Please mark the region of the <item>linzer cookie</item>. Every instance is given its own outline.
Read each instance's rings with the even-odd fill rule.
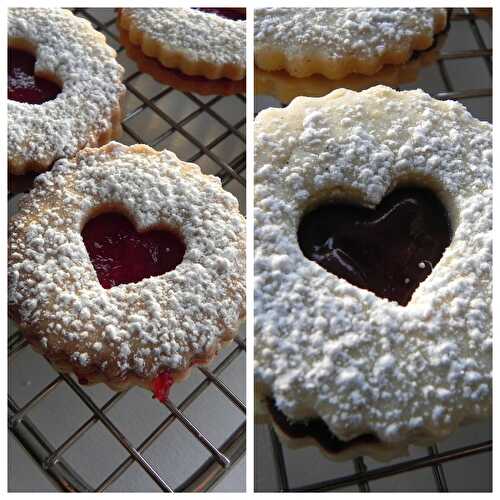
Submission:
[[[233,8],[209,8],[205,9],[183,8],[124,8],[119,10],[119,25],[122,36],[131,44],[140,48],[145,60],[154,59],[164,68],[171,71],[162,71],[161,67],[145,63],[139,55],[135,54],[134,58],[143,69],[151,73],[157,80],[167,83],[186,81],[179,75],[172,75],[172,70],[176,70],[186,76],[201,77],[195,82],[203,89],[201,78],[211,81],[220,81],[219,86],[225,83],[228,88],[231,81],[243,81],[246,73],[245,62],[246,30],[245,9]],[[208,89],[205,93],[217,92],[217,87],[206,85]],[[245,88],[238,87],[239,92]]]
[[[58,160],[51,171],[39,176],[32,191],[22,199],[19,211],[9,223],[9,310],[30,343],[62,372],[73,371],[82,383],[104,382],[117,391],[133,385],[140,385],[153,390],[158,399],[164,400],[172,383],[188,375],[192,364],[209,362],[223,345],[235,336],[245,308],[245,220],[239,213],[237,200],[222,188],[219,178],[202,174],[198,166],[180,161],[172,152],[157,152],[145,145],[125,146],[113,142],[99,149],[84,149],[73,159]]]
[[[119,26],[120,37],[120,41],[126,51],[128,57],[134,61],[141,72],[146,73],[153,77],[156,81],[172,87],[183,92],[189,92],[196,93],[200,95],[231,95],[245,93],[246,89],[246,83],[245,79],[239,80],[232,80],[227,78],[209,79],[202,76],[190,76],[175,68],[170,69],[162,65],[158,59],[144,55],[140,46],[130,42],[128,31]]]
[[[272,96],[284,103],[288,103],[296,97],[300,96],[315,97],[321,97],[337,89],[344,88],[357,91],[361,91],[377,85],[384,85],[396,88],[403,84],[414,83],[420,75],[422,69],[436,62],[440,56],[440,51],[446,39],[446,31],[436,36],[432,47],[424,51],[414,52],[410,60],[402,64],[386,64],[373,75],[351,74],[339,80],[333,80],[318,74],[314,74],[308,77],[299,78],[291,76],[286,70],[272,71],[264,71],[255,65],[254,72],[254,84],[255,94]]]
[[[410,444],[426,445],[448,436],[461,425],[490,415],[492,390],[491,278],[492,264],[492,125],[475,119],[457,102],[435,100],[420,90],[401,93],[381,85],[358,93],[341,88],[322,98],[297,98],[285,109],[269,109],[260,113],[255,120],[255,373],[259,407],[274,423],[280,434],[293,441],[313,440],[337,460],[365,454],[383,460],[406,453]]]
[[[8,167],[11,174],[20,175],[29,172],[42,172],[50,168],[56,159],[73,156],[82,148],[102,145],[121,134],[121,114],[120,101],[126,90],[121,81],[124,69],[116,62],[116,52],[106,44],[104,35],[94,30],[90,22],[74,15],[68,10],[57,8],[10,8],[8,20]]]
[[[446,9],[416,8],[266,8],[255,10],[254,23],[255,63],[261,69],[267,71],[285,70],[293,77],[307,77],[317,73],[331,79],[341,79],[352,73],[372,75],[381,69],[384,64],[401,64],[409,60],[413,51],[426,49],[432,46],[434,35],[445,29],[447,18]]]

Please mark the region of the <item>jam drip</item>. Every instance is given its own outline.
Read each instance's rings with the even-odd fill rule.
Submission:
[[[174,269],[182,260],[186,249],[185,245],[177,233],[167,230],[154,230],[138,233],[127,217],[118,213],[104,213],[88,221],[82,232],[82,237],[89,256],[102,286],[107,289],[120,284],[138,282],[145,278],[161,275]]]
[[[213,13],[219,16],[227,19],[236,20],[246,20],[246,8],[196,8],[204,12]]]
[[[328,271],[358,287],[370,290],[380,297],[395,301],[403,306],[407,305],[419,284],[427,278],[451,242],[452,233],[446,209],[430,190],[417,188],[405,188],[396,190],[387,196],[375,210],[344,204],[329,204],[320,206],[303,217],[298,230],[298,241],[304,255],[317,263]]]
[[[174,381],[170,373],[166,371],[156,377],[152,382],[153,398],[158,400],[163,403],[168,399],[171,386],[173,385]]]
[[[40,104],[55,99],[62,89],[53,81],[34,75],[36,58],[30,52],[8,47],[8,99],[20,102],[32,104]]]

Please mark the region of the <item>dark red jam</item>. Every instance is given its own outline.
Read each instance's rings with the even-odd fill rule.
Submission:
[[[40,104],[55,99],[61,91],[60,86],[50,80],[34,75],[36,58],[30,52],[8,47],[8,99],[20,102],[32,104]]]
[[[320,206],[304,216],[298,230],[298,241],[304,255],[317,263],[328,271],[358,287],[370,290],[380,297],[395,301],[404,306],[408,304],[419,284],[427,278],[451,242],[452,234],[447,212],[444,206],[430,190],[417,188],[406,188],[396,190],[383,199],[375,210],[346,204],[328,204]]]
[[[170,389],[174,382],[174,381],[170,373],[166,371],[156,377],[152,382],[153,398],[158,400],[163,403],[168,399]]]
[[[127,217],[118,213],[104,213],[88,221],[82,232],[82,237],[100,283],[106,289],[122,284],[138,282],[145,278],[161,275],[172,270],[182,261],[186,248],[184,243],[176,232],[165,229],[157,229],[139,233]]]
[[[246,9],[242,8],[196,8],[199,10],[210,13],[213,13],[221,17],[234,20],[246,20]]]

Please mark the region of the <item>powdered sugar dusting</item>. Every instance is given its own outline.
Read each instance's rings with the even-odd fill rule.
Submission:
[[[463,421],[487,415],[491,408],[491,311],[492,167],[491,125],[474,119],[460,103],[436,101],[422,91],[399,92],[380,86],[358,93],[340,89],[321,99],[297,98],[286,109],[270,109],[260,113],[255,122],[255,379],[275,398],[278,408],[293,419],[319,415],[334,434],[345,440],[371,432],[387,443],[415,442],[444,437]],[[421,284],[405,308],[334,276],[303,256],[297,241],[297,227],[304,211],[331,197],[374,207],[393,188],[407,183],[431,187],[447,206],[454,231],[452,242],[430,276]]]
[[[422,40],[427,40],[427,47],[431,45],[437,18],[446,19],[446,9],[416,8],[265,8],[255,10],[255,27],[254,32],[256,63],[265,70],[287,69],[294,76],[308,76],[307,66],[317,60],[323,62],[323,68],[318,67],[328,78],[342,78],[345,74],[345,66],[359,62],[376,61],[390,54],[409,52],[417,39],[417,45],[422,44]],[[261,66],[267,56],[279,53],[278,65],[272,68]],[[328,71],[328,64],[335,64],[337,76]]]
[[[180,370],[188,367],[192,358],[209,356],[226,339],[235,335],[239,320],[244,315],[245,295],[245,222],[238,209],[237,200],[222,188],[219,178],[203,175],[196,165],[180,162],[174,154],[167,151],[158,153],[145,146],[124,147],[116,142],[102,148],[80,152],[74,160],[59,160],[51,171],[38,177],[34,188],[21,203],[20,210],[10,222],[9,253],[9,297],[11,309],[23,328],[36,335],[44,349],[52,356],[63,355],[78,366],[97,368],[110,378],[124,376],[130,371],[144,378],[154,377],[165,369]],[[183,262],[169,273],[104,290],[100,285],[79,232],[93,210],[102,206],[117,206],[126,211],[140,230],[162,223],[180,232],[187,246]]]
[[[35,163],[48,167],[57,158],[74,156],[78,150],[87,145],[93,146],[98,144],[99,137],[112,129],[112,114],[119,111],[120,99],[126,90],[121,81],[124,69],[115,61],[116,53],[112,48],[106,45],[104,36],[93,29],[89,21],[75,16],[68,10],[57,8],[9,8],[8,29],[9,43],[22,40],[23,44],[34,48],[37,60],[35,68],[36,72],[53,74],[62,84],[62,90],[56,99],[37,105],[8,100],[8,152],[9,164],[15,165],[23,174],[26,164]]]
[[[12,75],[8,75],[8,86],[9,90],[12,88],[32,88],[35,84],[35,80],[33,76],[27,75],[23,72],[17,69],[15,69]]]

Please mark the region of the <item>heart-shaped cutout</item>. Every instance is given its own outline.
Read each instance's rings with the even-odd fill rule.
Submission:
[[[128,218],[121,214],[111,212],[98,215],[87,222],[81,233],[87,251],[101,285],[106,289],[122,284],[139,282],[143,279],[161,275],[174,269],[180,264],[183,259],[186,247],[180,236],[176,232],[165,229],[155,229],[144,232],[138,232]]]
[[[374,209],[345,204],[327,204],[314,209],[303,217],[298,230],[298,239],[301,250],[307,258],[316,262],[326,270],[360,288],[370,290],[380,297],[395,301],[403,306],[407,305],[418,286],[432,271],[451,242],[452,234],[447,211],[438,198],[430,190],[418,188],[401,188],[391,193]]]
[[[32,104],[40,104],[55,99],[61,91],[61,87],[51,80],[35,75],[35,66],[36,58],[29,52],[15,48],[8,47],[8,99],[20,102]]]

